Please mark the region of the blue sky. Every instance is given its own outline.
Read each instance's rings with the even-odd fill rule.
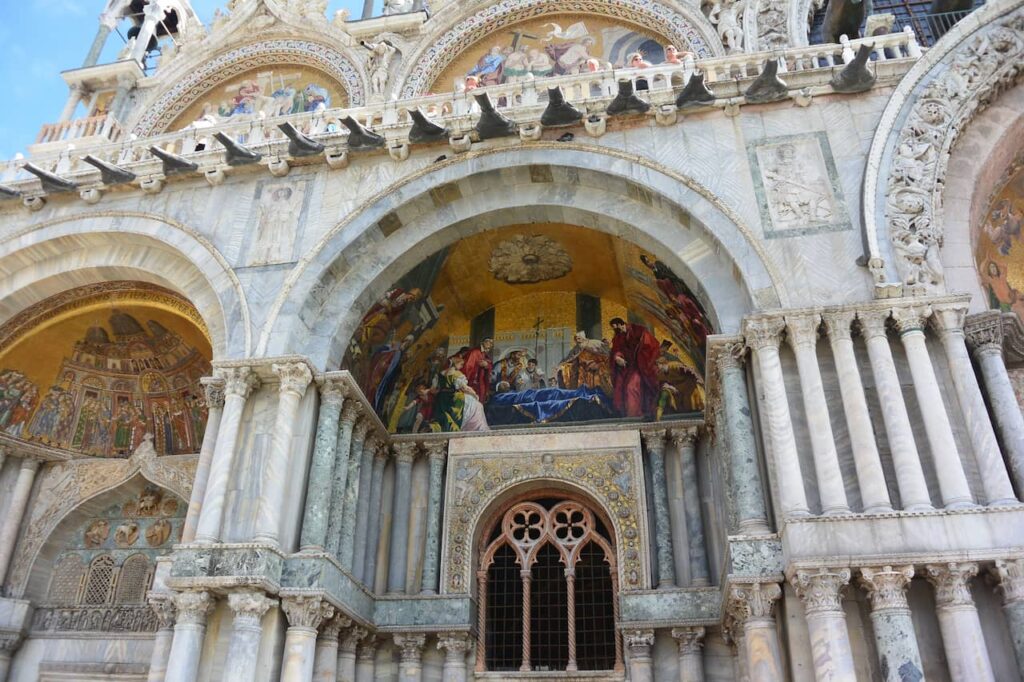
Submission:
[[[69,92],[59,72],[80,66],[92,44],[98,25],[98,17],[106,4],[105,0],[0,0],[0,79],[7,103],[0,114],[0,160],[9,159],[33,142],[41,126],[58,119]],[[202,20],[208,24],[216,8],[226,5],[227,0],[192,0],[192,5]],[[331,0],[329,14],[347,6],[353,16],[359,16],[362,0]],[[115,56],[121,41],[116,34],[111,34],[105,55],[111,59]]]

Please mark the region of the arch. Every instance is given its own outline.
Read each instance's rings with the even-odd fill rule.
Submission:
[[[625,155],[557,144],[538,144],[527,149],[501,150],[432,167],[377,195],[325,235],[291,273],[271,311],[270,322],[257,346],[257,352],[300,352],[330,367],[340,361],[345,343],[370,303],[391,283],[421,259],[459,239],[492,226],[548,220],[577,224],[622,237],[655,254],[687,280],[719,330],[738,329],[740,318],[755,307],[773,307],[785,302],[783,278],[772,266],[762,246],[738,214],[695,181]],[[708,301],[707,288],[717,291],[715,301]]]
[[[948,164],[953,146],[978,114],[1024,74],[1019,65],[1024,56],[1024,0],[988,4],[961,20],[922,57],[902,80],[884,110],[870,148],[863,192],[866,261],[876,282],[901,281],[913,290],[941,291],[947,288],[938,260],[947,221],[942,206]]]
[[[99,282],[121,279],[144,281],[169,288],[184,295],[200,313],[209,332],[215,358],[247,357],[252,349],[248,307],[241,283],[226,260],[208,240],[197,232],[171,219],[144,213],[111,211],[64,216],[27,227],[0,240],[4,253],[0,260],[0,322],[8,319],[31,305],[68,289]]]
[[[145,602],[145,597],[152,578],[152,569],[149,559],[145,554],[137,553],[126,558],[121,565],[117,581],[116,592],[113,601],[117,604],[140,604]]]
[[[401,97],[406,98],[424,94],[445,68],[463,49],[503,26],[525,19],[550,14],[596,14],[619,18],[648,27],[680,45],[687,44],[700,59],[724,54],[718,34],[697,7],[672,1],[656,2],[649,0],[505,0],[485,9],[473,6],[458,14],[453,14],[444,26],[424,39],[420,50],[402,61],[405,67],[399,80]]]

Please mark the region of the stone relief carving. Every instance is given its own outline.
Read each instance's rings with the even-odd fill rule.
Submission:
[[[729,54],[739,53],[743,51],[744,45],[744,35],[741,23],[747,4],[747,0],[720,0],[711,4],[707,11],[708,20],[715,25],[723,45]]]
[[[535,283],[559,278],[570,272],[573,266],[572,260],[565,248],[555,240],[543,235],[517,235],[513,238],[499,243],[490,254],[489,270],[496,279],[512,284]]]
[[[764,51],[782,48],[788,46],[788,17],[787,12],[790,6],[789,2],[779,2],[775,0],[760,0],[757,6],[756,22],[757,30],[757,50]]]
[[[130,606],[89,606],[52,608],[46,607],[37,608],[34,613],[31,629],[36,631],[89,632],[155,632],[159,626],[159,619],[153,609],[148,605]]]

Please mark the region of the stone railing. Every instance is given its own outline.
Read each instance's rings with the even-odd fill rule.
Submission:
[[[114,117],[108,114],[81,118],[58,123],[46,124],[42,127],[36,140],[36,144],[43,144],[59,142],[67,142],[96,136],[100,136],[103,142],[115,142],[119,140],[122,132],[120,126]]]
[[[652,105],[651,113],[662,123],[674,121],[674,97],[695,71],[703,74],[716,99],[711,106],[736,107],[744,103],[743,94],[752,79],[759,77],[769,60],[778,59],[780,74],[792,94],[806,97],[831,92],[829,82],[838,67],[850,62],[861,45],[871,45],[871,68],[879,78],[897,79],[921,53],[912,30],[836,44],[816,45],[765,53],[733,55],[697,61],[688,58],[678,64],[663,64],[641,69],[613,69],[591,73],[561,76],[479,88],[469,92],[438,94],[347,109],[328,109],[272,118],[238,117],[216,124],[195,123],[184,129],[143,138],[108,138],[97,143],[93,137],[76,142],[72,134],[62,149],[35,150],[29,159],[18,158],[0,167],[0,182],[8,188],[32,194],[37,184],[22,167],[27,160],[50,172],[89,185],[95,169],[81,160],[87,154],[123,168],[128,166],[137,176],[160,176],[160,164],[148,150],[154,146],[197,162],[204,171],[218,164],[204,163],[208,154],[222,159],[224,149],[213,137],[219,132],[270,161],[287,158],[287,139],[278,126],[287,123],[326,148],[328,162],[341,157],[344,164],[349,134],[341,119],[351,117],[385,138],[388,151],[398,160],[407,158],[414,111],[421,110],[431,121],[445,128],[456,152],[468,149],[469,135],[480,112],[475,96],[486,93],[497,110],[524,129],[540,130],[539,119],[546,106],[549,88],[561,87],[566,100],[595,120],[603,118],[609,100],[616,95],[621,81],[631,80],[638,97]]]

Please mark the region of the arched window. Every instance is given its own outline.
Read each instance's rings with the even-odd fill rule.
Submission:
[[[120,573],[117,586],[115,602],[119,604],[142,604],[145,600],[145,596],[149,586],[150,578],[150,562],[144,554],[135,554],[126,559],[123,564]]]
[[[77,604],[85,573],[85,566],[78,554],[70,553],[61,557],[55,564],[51,580],[48,599],[52,603],[58,605],[72,605]]]
[[[114,560],[108,553],[96,557],[90,565],[82,600],[83,604],[96,605],[109,603],[113,586],[114,574]]]
[[[477,657],[479,671],[565,671],[622,669],[621,639],[616,635],[617,608],[616,601],[617,584],[615,554],[606,529],[590,510],[575,500],[541,500],[517,503],[506,512],[482,552],[478,579],[481,632]]]

